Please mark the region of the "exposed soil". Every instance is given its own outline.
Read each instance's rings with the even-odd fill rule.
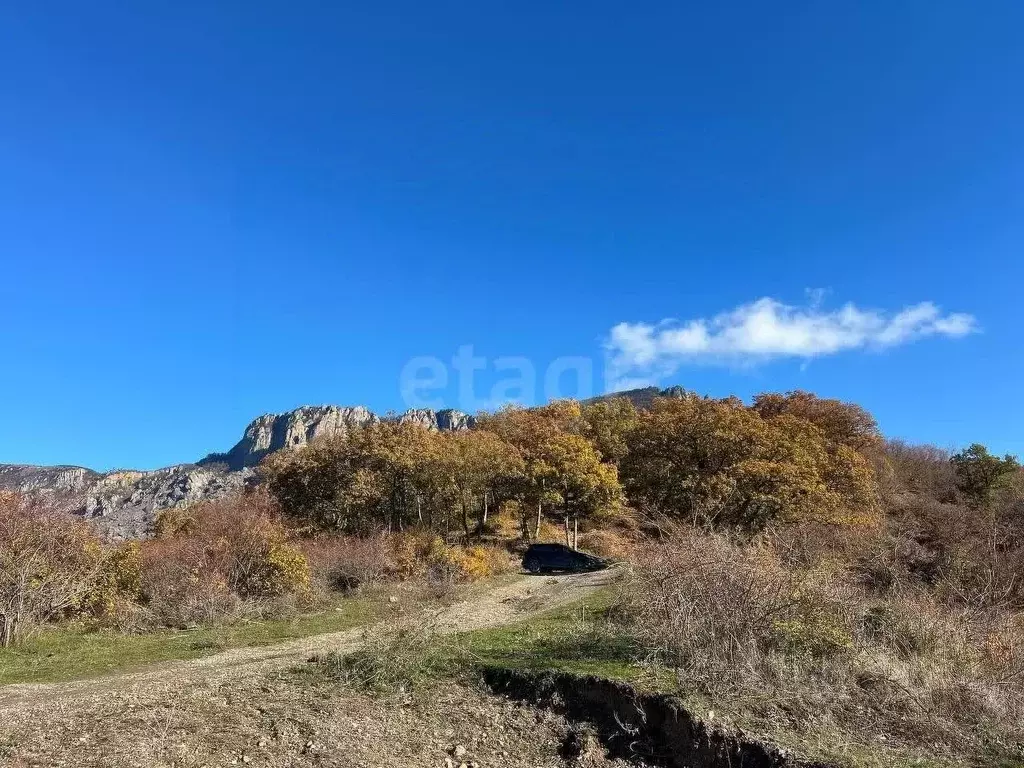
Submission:
[[[599,749],[576,755],[562,747],[570,738],[571,725],[562,717],[461,686],[448,685],[424,695],[394,699],[371,698],[291,671],[316,653],[357,649],[362,639],[362,629],[307,638],[273,646],[228,651],[201,659],[160,665],[127,674],[65,683],[8,686],[0,690],[0,764],[15,766],[166,766],[189,767],[251,764],[261,766],[358,766],[365,768],[392,766],[517,766],[612,765]],[[438,631],[453,632],[507,623],[578,598],[608,582],[613,576],[607,572],[569,576],[525,577],[436,612],[432,620]],[[465,754],[453,754],[457,744],[465,747]]]
[[[106,767],[191,768],[237,765],[270,766],[338,766],[365,768],[474,765],[516,768],[577,765],[602,766],[627,765],[608,758],[595,741],[580,752],[566,750],[578,741],[572,725],[560,716],[467,687],[448,685],[410,697],[373,698],[353,693],[336,684],[303,680],[295,673],[279,672],[252,679],[237,679],[179,690],[171,701],[144,691],[134,695],[122,690],[105,700],[96,698],[46,709],[44,717],[26,719],[0,739],[0,754],[12,768]]]

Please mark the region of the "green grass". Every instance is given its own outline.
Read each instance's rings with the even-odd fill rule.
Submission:
[[[539,613],[514,624],[450,635],[436,635],[427,627],[407,627],[394,632],[386,630],[370,637],[365,647],[348,654],[325,654],[316,665],[302,665],[292,670],[307,680],[331,679],[369,692],[389,692],[428,688],[449,678],[476,679],[481,668],[494,666],[517,669],[554,670],[628,681],[650,689],[658,682],[649,670],[635,663],[637,648],[624,634],[615,630],[606,617],[614,597],[614,589],[608,588],[569,605]]]
[[[581,601],[544,612],[518,623],[470,632],[460,636],[457,652],[462,660],[472,666],[498,666],[520,669],[548,669],[629,681],[648,687],[656,682],[645,667],[635,662],[641,652],[627,636],[614,630],[606,618],[614,598],[614,589],[610,587],[593,593]]]
[[[369,623],[380,615],[380,604],[367,598],[346,598],[338,600],[326,610],[285,619],[255,621],[189,630],[162,630],[136,635],[68,629],[45,629],[16,648],[0,650],[0,684],[53,682],[91,677],[139,668],[158,662],[193,659],[233,648],[262,646],[299,638],[349,629]]]
[[[514,623],[447,636],[433,636],[427,643],[406,633],[382,638],[376,647],[369,647],[358,653],[360,662],[369,662],[368,656],[379,656],[380,666],[397,665],[401,660],[408,668],[396,672],[437,679],[457,674],[474,674],[481,668],[494,666],[528,670],[553,670],[626,681],[650,691],[670,690],[672,677],[663,670],[655,671],[637,661],[644,654],[627,635],[617,630],[607,617],[615,598],[615,588],[610,586],[593,592],[581,600],[536,614]],[[336,664],[339,659],[329,659],[328,664]]]

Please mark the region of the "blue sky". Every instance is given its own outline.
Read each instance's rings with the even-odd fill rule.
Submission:
[[[308,403],[364,404],[379,411],[404,408],[402,371],[414,358],[435,357],[450,375],[431,399],[466,405],[451,358],[467,344],[481,360],[471,406],[505,390],[498,359],[527,358],[541,379],[553,361],[570,355],[593,360],[598,390],[612,361],[615,381],[656,380],[716,395],[802,388],[863,403],[890,435],[951,447],[979,440],[996,450],[1024,453],[1024,347],[1020,339],[1024,230],[1023,5],[1017,2],[667,3],[160,2],[130,4],[9,2],[0,8],[0,313],[7,362],[0,380],[0,462],[157,467],[230,447],[251,417]]]

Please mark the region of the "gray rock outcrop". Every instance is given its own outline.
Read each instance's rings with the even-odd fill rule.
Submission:
[[[82,467],[72,466],[53,466],[43,467],[27,465],[3,464],[0,468],[0,489],[17,490],[21,492],[27,492],[51,490],[55,492],[80,492],[102,477],[100,473]]]
[[[363,406],[345,407],[328,405],[324,406],[306,406],[281,414],[266,414],[255,419],[246,429],[241,440],[226,454],[214,454],[198,463],[202,465],[224,463],[232,471],[257,466],[266,455],[285,448],[299,448],[320,437],[343,437],[353,429],[380,421],[382,419]],[[467,414],[454,410],[413,409],[393,417],[387,416],[383,419],[393,418],[403,423],[415,423],[432,430],[448,431],[470,428],[474,419]]]
[[[246,429],[241,439],[223,458],[230,470],[239,470],[257,465],[268,454],[281,449],[301,447],[316,438],[324,436],[344,436],[352,429],[378,421],[378,417],[363,406],[343,407],[330,405],[326,406],[305,406],[283,414],[266,414],[254,420]]]
[[[429,429],[443,431],[455,431],[470,428],[474,422],[473,417],[460,411],[448,409],[436,411],[429,409],[410,409],[397,418],[404,423],[416,423]]]

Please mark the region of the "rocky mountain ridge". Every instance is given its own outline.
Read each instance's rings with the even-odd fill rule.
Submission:
[[[282,414],[266,414],[249,423],[238,443],[226,453],[210,455],[194,463],[182,464],[150,471],[119,470],[103,473],[77,466],[40,466],[0,464],[0,489],[42,494],[58,503],[69,512],[92,521],[112,540],[144,537],[150,532],[157,513],[163,509],[218,497],[252,483],[255,476],[254,468],[268,454],[281,449],[300,447],[321,436],[343,435],[355,428],[380,421],[380,417],[362,406],[348,407],[326,405],[302,407]],[[456,430],[472,427],[473,417],[455,410],[414,409],[399,415],[383,417],[403,422],[413,422],[434,430]]]

